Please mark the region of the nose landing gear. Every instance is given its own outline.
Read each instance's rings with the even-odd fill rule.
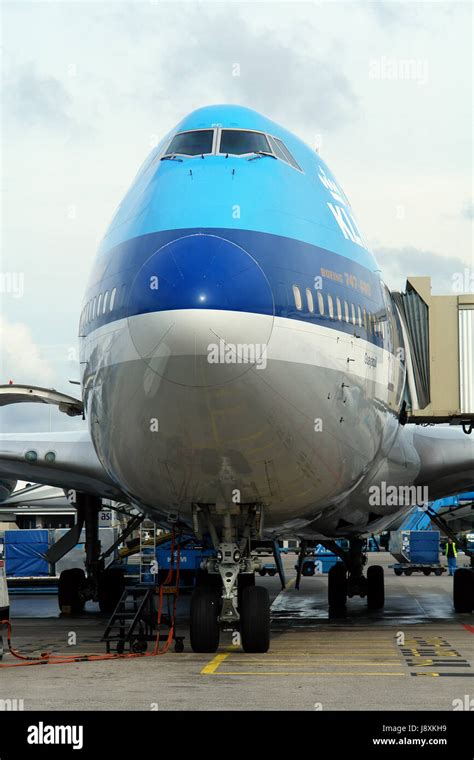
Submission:
[[[267,652],[270,644],[270,602],[267,589],[255,585],[255,572],[260,566],[259,561],[253,559],[250,553],[250,538],[248,529],[241,540],[232,540],[237,534],[237,528],[227,514],[224,520],[223,535],[225,540],[219,543],[215,541],[216,556],[208,559],[202,568],[205,572],[200,584],[193,592],[191,602],[190,639],[193,651],[213,653],[218,649],[221,628],[239,631],[242,648],[246,652],[262,653]],[[210,534],[216,536],[214,527]]]

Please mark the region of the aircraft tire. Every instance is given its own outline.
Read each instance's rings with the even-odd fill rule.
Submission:
[[[238,596],[238,608],[240,612],[242,602],[242,595],[245,588],[251,587],[255,587],[255,573],[239,573],[237,580]]]
[[[384,590],[384,572],[382,566],[373,565],[368,568],[367,573],[367,604],[369,610],[378,610],[383,608],[385,599]]]
[[[268,651],[270,644],[270,604],[269,595],[267,589],[261,586],[247,586],[242,593],[240,614],[241,620],[241,641],[244,651],[248,653],[264,653]]]
[[[85,602],[80,593],[81,586],[85,584],[85,574],[83,570],[79,568],[71,568],[61,572],[58,584],[58,603],[60,611],[64,614],[71,615],[78,615],[83,611]]]
[[[453,582],[453,603],[455,611],[459,613],[468,613],[472,612],[474,605],[474,572],[468,568],[460,568],[455,571]]]
[[[196,653],[213,653],[218,649],[220,634],[220,629],[218,617],[219,613],[219,594],[216,590],[208,586],[199,586],[192,591],[190,614],[190,642],[192,650]]]

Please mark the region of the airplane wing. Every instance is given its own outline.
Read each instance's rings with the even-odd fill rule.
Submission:
[[[420,469],[415,484],[428,487],[430,501],[454,495],[474,489],[474,434],[469,435],[465,433],[457,426],[438,426],[418,427],[413,431],[413,443],[420,460]]]
[[[27,434],[0,434],[0,500],[4,500],[11,491],[16,479],[79,491],[120,501],[129,500],[105,472],[96,454],[88,431],[73,431],[69,432]],[[83,415],[83,401],[55,390],[31,385],[9,384],[0,386],[0,407],[18,403],[39,403],[53,405],[69,416]]]
[[[69,432],[46,433],[4,434],[0,435],[0,480],[21,480],[75,490],[115,500],[129,502],[128,498],[112,480],[105,471],[97,457],[88,431],[73,431]]]

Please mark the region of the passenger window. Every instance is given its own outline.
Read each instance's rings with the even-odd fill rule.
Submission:
[[[213,135],[213,130],[198,130],[179,133],[173,138],[166,151],[166,155],[177,154],[193,156],[212,153]]]
[[[328,296],[328,307],[329,315],[331,319],[334,319],[334,310],[333,299],[331,295],[329,293]]]
[[[103,306],[103,313],[104,315],[106,311],[109,294],[109,293],[107,290],[104,295]]]
[[[308,287],[306,290],[306,294],[308,306],[308,309],[310,313],[314,313],[314,303],[313,296],[311,291]]]
[[[324,300],[321,291],[318,291],[317,295],[318,301],[318,306],[320,315],[323,316],[324,314]]]
[[[337,320],[338,319],[340,322],[342,319],[342,314],[341,301],[339,297],[336,298]]]
[[[101,313],[101,309],[102,293],[98,295],[97,312],[97,317],[99,317]]]
[[[348,303],[346,300],[344,303],[344,318],[347,323],[349,323],[350,319],[349,318],[349,308]]]
[[[351,310],[352,322],[355,326],[356,322],[356,317],[354,304],[351,304]]]
[[[362,316],[360,307],[358,304],[357,309],[358,324],[361,328],[362,324]]]
[[[363,309],[363,322],[365,330],[367,331],[367,313],[365,307]]]
[[[221,135],[220,148],[218,152],[228,154],[239,155],[261,151],[266,152],[272,152],[266,136],[262,133],[243,130],[237,130],[223,129]]]
[[[116,294],[116,288],[113,288],[110,299],[109,311],[112,311],[114,307],[115,298]]]
[[[97,298],[93,298],[95,299],[92,302],[92,319],[95,319],[95,307],[97,302]]]

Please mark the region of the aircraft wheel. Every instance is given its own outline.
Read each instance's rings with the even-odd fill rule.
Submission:
[[[117,568],[111,568],[101,573],[98,579],[98,601],[101,612],[106,613],[112,613],[115,609],[122,595],[125,585],[124,575],[121,569]]]
[[[347,593],[347,584],[346,569],[343,563],[338,562],[329,569],[328,576],[328,597],[329,607],[331,611],[335,611],[344,609],[346,605]]]
[[[219,593],[214,589],[207,586],[201,586],[194,589],[191,598],[190,623],[190,641],[192,649],[195,653],[213,653],[218,649],[220,634],[220,630],[218,618],[219,612]]]
[[[85,574],[83,570],[79,568],[71,568],[61,572],[58,584],[58,603],[61,613],[69,615],[78,615],[83,611],[85,602],[81,594],[81,589],[85,583]]]
[[[368,568],[367,573],[367,602],[369,610],[376,610],[384,608],[384,572],[382,566],[373,565]]]
[[[455,571],[453,582],[453,602],[455,610],[457,613],[472,612],[474,605],[474,572],[468,568],[460,568]]]
[[[238,608],[240,612],[242,601],[242,596],[243,592],[246,588],[255,586],[255,573],[239,573],[237,580],[238,598]]]
[[[268,592],[266,588],[259,586],[249,586],[243,590],[242,595],[240,614],[241,620],[241,636],[242,646],[245,652],[250,653],[264,653],[268,651],[270,643],[270,602]]]

